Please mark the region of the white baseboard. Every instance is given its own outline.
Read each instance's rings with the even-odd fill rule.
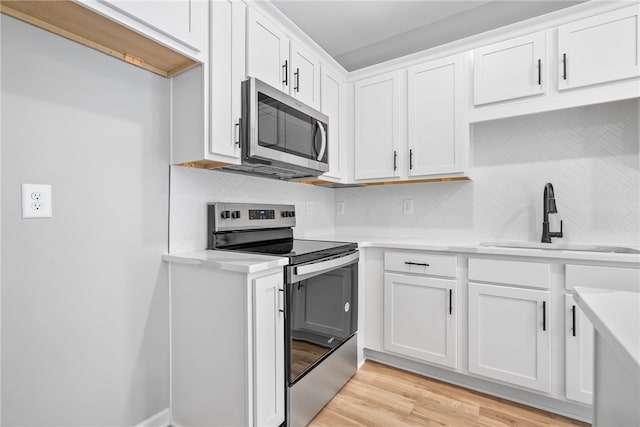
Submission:
[[[170,412],[168,408],[148,418],[135,426],[136,427],[167,427],[171,425]]]

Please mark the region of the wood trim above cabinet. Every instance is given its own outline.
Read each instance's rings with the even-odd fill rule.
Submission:
[[[33,1],[14,1],[1,0],[0,5],[0,12],[35,26],[66,38],[164,77],[172,77],[199,64],[200,63],[179,53],[117,23],[70,0],[48,1],[41,0]]]

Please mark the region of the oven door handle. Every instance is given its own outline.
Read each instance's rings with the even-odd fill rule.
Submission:
[[[323,261],[292,267],[291,284],[307,278],[322,274],[329,271],[354,263],[359,259],[359,252],[356,251],[347,255]]]

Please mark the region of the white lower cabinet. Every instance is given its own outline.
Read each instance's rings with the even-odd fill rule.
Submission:
[[[385,273],[384,280],[384,348],[389,351],[449,367],[455,368],[457,363],[456,354],[456,308],[454,302],[456,291],[456,280]]]
[[[458,310],[457,299],[458,295],[457,282],[457,257],[453,255],[437,254],[414,251],[397,251],[389,250],[384,252],[384,290],[383,319],[384,329],[383,334],[384,350],[450,368],[457,368],[457,322]]]
[[[469,372],[511,384],[546,393],[550,392],[550,363],[551,359],[549,313],[550,291],[528,289],[506,286],[469,283],[468,287],[469,321]]]
[[[172,424],[183,426],[280,426],[285,420],[284,327],[284,285],[282,268],[251,274],[232,272],[204,266],[171,263],[171,404]]]
[[[576,304],[573,295],[567,294],[565,298],[565,363],[566,385],[566,398],[591,405],[593,400],[594,340],[594,328],[580,308]]]

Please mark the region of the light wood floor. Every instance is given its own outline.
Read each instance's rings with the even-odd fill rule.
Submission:
[[[435,426],[588,426],[588,424],[448,384],[373,362],[367,361],[361,369],[310,423],[310,427],[365,426],[370,427]]]

